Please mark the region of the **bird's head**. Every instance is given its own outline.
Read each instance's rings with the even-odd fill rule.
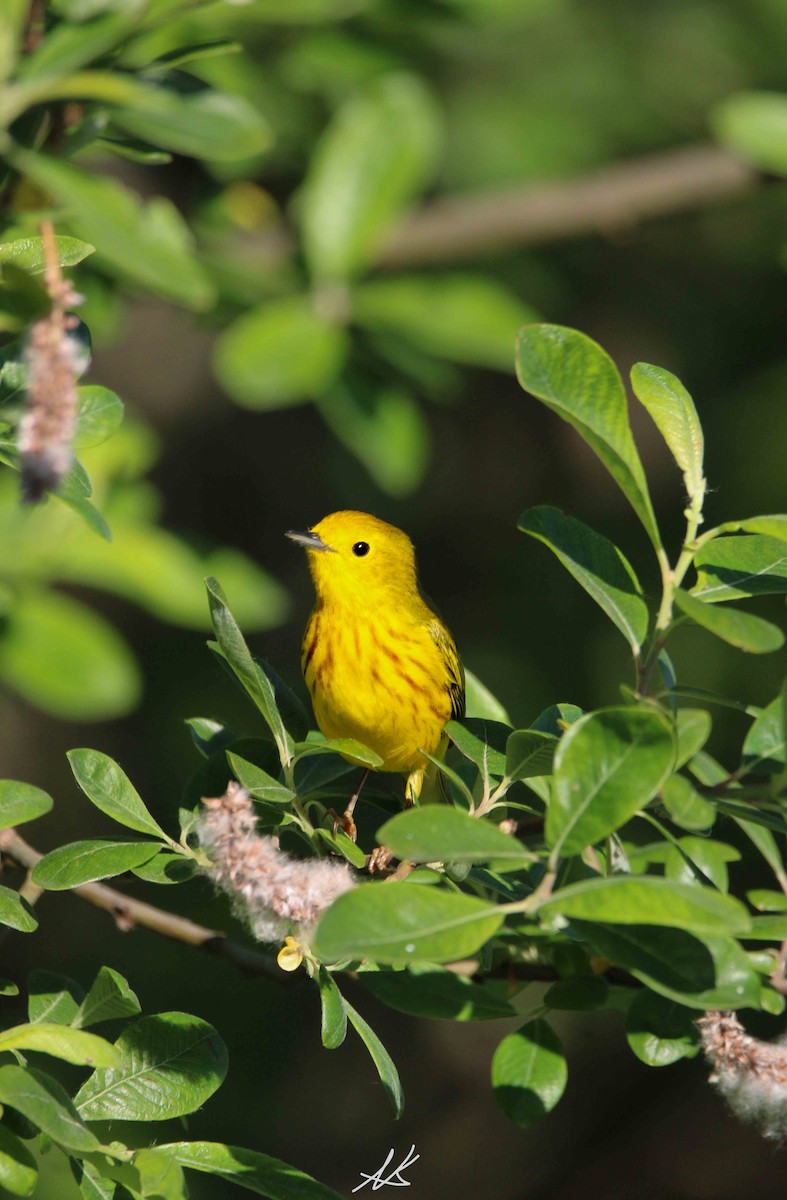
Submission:
[[[305,532],[289,531],[286,536],[307,548],[309,566],[318,596],[324,601],[344,602],[372,607],[384,597],[390,598],[411,596],[417,589],[414,547],[407,535],[397,528],[369,514],[355,511],[341,511],[329,515]]]

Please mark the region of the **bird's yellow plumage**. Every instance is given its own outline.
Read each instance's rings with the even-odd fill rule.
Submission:
[[[407,801],[415,800],[435,770],[421,752],[439,756],[444,748],[444,726],[449,719],[464,715],[464,674],[452,636],[421,595],[418,584],[414,548],[406,534],[389,524],[363,512],[343,511],[329,515],[306,532],[287,535],[305,545],[318,599],[304,633],[301,662],[319,728],[329,738],[354,738],[375,751],[383,760],[382,770],[407,774]]]

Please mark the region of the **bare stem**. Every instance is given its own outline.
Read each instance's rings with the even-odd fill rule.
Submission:
[[[144,927],[162,936],[190,945],[229,962],[248,975],[263,975],[283,986],[291,986],[296,979],[278,968],[274,959],[231,941],[224,933],[201,926],[185,918],[130,897],[102,883],[87,883],[71,889],[76,895],[108,913],[121,931],[128,932],[137,927]],[[11,827],[0,832],[0,852],[31,872],[43,856]]]

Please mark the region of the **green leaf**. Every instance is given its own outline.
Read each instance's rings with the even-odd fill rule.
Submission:
[[[558,740],[552,735],[532,729],[514,731],[509,737],[506,744],[506,764],[505,777],[513,782],[538,776],[548,775],[552,772],[554,756]]]
[[[504,1038],[495,1052],[492,1063],[492,1085],[496,1100],[508,1117],[518,1125],[527,1128],[537,1123],[554,1108],[562,1096],[568,1079],[568,1069],[559,1038],[549,1024],[541,1018],[525,1023],[518,1031]]]
[[[712,889],[653,876],[613,876],[589,879],[558,890],[539,906],[539,915],[543,917],[555,913],[570,918],[627,925],[647,924],[693,930],[695,934],[734,933],[745,934],[750,922],[749,914],[741,903]]]
[[[274,779],[263,770],[240,756],[227,750],[226,757],[234,776],[249,793],[256,799],[275,804],[291,804],[294,794],[291,789]]]
[[[549,733],[558,738],[562,736],[566,729],[578,721],[581,717],[585,715],[583,709],[570,703],[559,703],[549,707],[541,712],[537,718],[532,722],[529,728],[533,730]]]
[[[84,989],[73,980],[59,973],[42,970],[33,970],[28,977],[28,1020],[33,1023],[43,1022],[70,1025],[85,995]]]
[[[0,1124],[0,1186],[11,1195],[25,1197],[31,1195],[35,1190],[38,1178],[38,1169],[34,1158],[25,1144],[4,1126]]]
[[[318,399],[318,409],[331,432],[364,467],[381,489],[394,496],[406,496],[412,493],[422,481],[430,460],[430,428],[420,403],[407,391],[400,387],[382,386],[371,391],[339,383]]]
[[[360,885],[338,897],[322,917],[312,941],[314,952],[321,959],[328,962],[367,957],[382,963],[405,963],[420,960],[444,962],[465,957],[473,953],[497,931],[504,917],[495,908],[473,897],[405,882]]]
[[[440,275],[406,275],[375,280],[360,287],[353,294],[353,318],[362,327],[396,333],[425,353],[464,364],[513,372],[516,331],[520,326],[534,320],[534,312],[497,281],[482,275],[452,273]]]
[[[465,667],[466,707],[466,717],[471,718],[487,719],[499,723],[512,726],[509,715],[505,707],[479,679],[474,673]]]
[[[153,857],[157,853],[158,845],[149,841],[125,842],[94,839],[82,841],[59,847],[44,856],[33,870],[33,879],[38,885],[48,890],[66,890],[93,881],[120,875]]]
[[[494,721],[479,719],[465,718],[463,722],[453,720],[448,722],[445,728],[449,738],[461,753],[478,767],[483,779],[487,781],[491,775],[502,779],[506,769],[506,745],[511,729]]]
[[[185,1168],[207,1173],[241,1186],[245,1190],[262,1196],[269,1200],[344,1200],[340,1195],[312,1178],[280,1160],[255,1151],[214,1142],[181,1142],[161,1145],[159,1149],[172,1155]]]
[[[234,400],[249,408],[266,410],[285,407],[316,399],[329,389],[341,371],[348,351],[347,335],[340,325],[327,321],[319,315],[308,296],[294,296],[268,302],[261,307],[247,311],[230,325],[220,337],[216,345],[214,362],[217,378]]]
[[[270,147],[271,131],[263,116],[247,101],[239,96],[204,88],[190,92],[179,93],[170,88],[149,86],[126,78],[94,73],[91,80],[94,87],[103,84],[117,96],[107,96],[107,100],[116,104],[112,111],[112,123],[146,142],[178,153],[213,162],[234,162],[257,155]],[[68,78],[61,84],[64,92],[70,87]]]
[[[764,91],[742,91],[730,96],[716,106],[711,119],[716,135],[736,153],[762,170],[783,175],[787,174],[787,98],[783,93]]]
[[[581,522],[550,506],[542,505],[525,511],[518,520],[518,528],[541,541],[551,549],[566,568],[610,618],[629,643],[634,653],[638,654],[648,630],[649,614],[639,581],[624,555],[612,542]]]
[[[621,378],[612,360],[599,345],[583,334],[560,325],[526,325],[519,333],[517,356],[517,373],[521,385],[575,427],[608,469],[630,502],[656,547],[661,545],[643,468],[630,430],[625,393]]]
[[[674,774],[664,783],[661,794],[663,802],[672,820],[682,828],[690,830],[708,830],[713,826],[716,815],[714,807],[698,793],[686,777]]]
[[[0,1053],[9,1050],[37,1051],[77,1065],[99,1066],[103,1067],[117,1064],[121,1057],[113,1045],[101,1037],[59,1024],[40,1022],[20,1025],[0,1033]]]
[[[692,1012],[685,1007],[649,991],[643,991],[635,997],[626,1014],[626,1036],[633,1053],[646,1065],[655,1067],[666,1066],[682,1059],[695,1057],[700,1051],[698,1030]]]
[[[124,978],[117,971],[103,965],[73,1019],[73,1026],[83,1028],[107,1020],[135,1015],[141,1011],[139,1000]]]
[[[212,285],[194,256],[190,232],[184,220],[168,200],[156,196],[144,204],[130,191],[118,182],[92,174],[62,160],[17,149],[12,156],[15,166],[38,186],[55,198],[67,211],[70,225],[79,236],[92,239],[99,257],[135,284],[196,310],[209,309],[214,299]]]
[[[390,971],[364,971],[359,974],[358,979],[375,997],[395,1010],[417,1017],[439,1018],[458,1021],[471,1021],[497,1019],[517,1015],[514,1007],[489,989],[437,964],[414,964],[406,970]]]
[[[676,717],[677,727],[677,756],[675,766],[676,771],[692,758],[703,747],[709,736],[712,726],[711,717],[705,710],[687,708],[679,710]]]
[[[726,522],[716,528],[716,533],[732,533],[740,531],[756,534],[761,534],[783,540],[787,539],[787,514],[770,514]]]
[[[34,819],[50,811],[53,805],[52,799],[46,792],[28,783],[11,780],[0,780],[0,828],[7,828],[21,824]]]
[[[598,710],[585,716],[571,726],[560,742],[555,759],[553,796],[547,812],[546,838],[554,853],[566,856],[581,853],[585,846],[597,842],[621,826],[657,793],[672,770],[675,754],[674,733],[668,720],[658,712],[644,708],[618,707]]]
[[[753,906],[761,911],[783,913],[787,912],[787,897],[784,893],[766,889],[750,889],[746,894],[748,900]]]
[[[30,590],[18,595],[0,630],[0,676],[26,699],[50,714],[72,720],[105,720],[125,714],[137,704],[141,688],[139,672],[128,648],[117,632],[94,611],[66,596],[52,592]]]
[[[430,805],[420,808],[412,808],[398,814],[384,824],[377,832],[378,843],[389,848],[397,858],[423,863],[435,861],[457,863],[496,861],[518,861],[523,863],[533,858],[533,854],[514,837],[503,832],[488,820],[471,816],[459,810],[443,806]]]
[[[0,264],[10,263],[21,270],[34,274],[43,273],[46,268],[43,239],[39,236],[23,236],[0,242]],[[73,267],[93,253],[96,249],[86,242],[67,236],[57,236],[55,240],[57,261],[61,267]]]
[[[146,1148],[135,1152],[132,1164],[138,1173],[141,1193],[143,1197],[158,1200],[184,1200],[188,1195],[182,1168],[178,1162],[165,1151],[157,1148]]]
[[[355,739],[349,738],[336,738],[328,739],[320,737],[311,741],[295,744],[295,756],[297,760],[318,754],[336,752],[351,761],[353,765],[365,766],[377,771],[383,766],[383,760],[381,756]]]
[[[782,594],[787,592],[787,542],[778,538],[757,534],[749,534],[742,536],[729,536],[715,539],[700,548],[693,560],[699,580],[690,593],[708,604],[744,597],[768,594]]]
[[[84,1083],[74,1099],[81,1116],[88,1120],[157,1120],[183,1116],[196,1110],[217,1090],[226,1074],[227,1064],[226,1047],[213,1027],[199,1018],[179,1012],[170,1012],[142,1018],[126,1027],[115,1045],[123,1056],[123,1066],[96,1070]]]
[[[729,887],[727,863],[740,860],[741,854],[734,846],[705,837],[688,837],[674,838],[670,835],[671,841],[661,840],[651,845],[632,847],[628,855],[629,863],[633,871],[638,873],[644,870],[648,863],[664,864],[666,877],[681,883],[689,884],[710,882],[722,892],[727,892]]]
[[[354,867],[358,870],[363,870],[366,864],[366,858],[362,849],[354,842],[348,836],[342,829],[337,827],[334,833],[334,829],[316,828],[315,834],[331,853],[340,855]]]
[[[173,885],[185,882],[193,878],[197,870],[196,860],[185,856],[182,852],[168,852],[161,849],[155,856],[146,862],[132,869],[132,873],[138,878],[159,885]]]
[[[585,971],[558,980],[549,987],[544,996],[544,1004],[553,1009],[573,1011],[591,1011],[603,1007],[607,1000],[609,992],[609,986],[604,976]]]
[[[84,385],[77,388],[78,405],[74,447],[79,450],[100,445],[113,435],[121,425],[124,413],[123,403],[115,393],[104,387],[96,385]]]
[[[706,485],[703,472],[704,440],[701,424],[692,398],[679,379],[665,369],[645,363],[636,363],[631,370],[631,382],[634,393],[646,409],[660,432],[683,474],[687,492],[691,499],[703,497]]]
[[[784,643],[784,635],[778,627],[756,616],[726,607],[720,608],[707,604],[681,589],[675,589],[675,602],[682,612],[697,624],[729,644],[751,653],[768,653],[779,649]]]
[[[88,749],[73,749],[66,754],[77,784],[95,806],[121,824],[131,829],[165,839],[166,835],[148,811],[138,793],[123,770],[113,759],[99,751]]]
[[[317,976],[321,1005],[321,1036],[323,1046],[329,1049],[338,1048],[344,1041],[346,1036],[347,1018],[343,998],[332,976],[324,967],[320,966]]]
[[[653,925],[599,924],[574,918],[571,923],[574,932],[595,947],[597,951],[616,965],[627,970],[643,983],[662,995],[694,1009],[759,1007],[760,981],[743,949],[733,938],[719,935],[697,935],[694,931]]]
[[[306,257],[312,274],[319,279],[345,279],[373,262],[396,216],[426,181],[435,163],[438,139],[436,115],[431,98],[418,77],[404,73],[391,73],[376,77],[366,88],[345,102],[318,143],[299,200],[299,214]]]
[[[277,704],[275,687],[264,670],[253,659],[237,623],[229,609],[222,589],[215,579],[210,578],[206,580],[212,625],[223,656],[243,688],[262,714],[271,731],[279,749],[282,760],[291,759],[293,743]]]
[[[14,929],[20,932],[32,932],[38,927],[38,923],[28,902],[15,891],[4,886],[0,886],[0,924]]]
[[[737,824],[750,840],[767,863],[782,886],[787,890],[787,878],[781,853],[777,843],[770,829],[758,823],[757,818],[760,814],[752,812],[749,819],[730,813]],[[744,808],[739,810],[749,816]]]
[[[82,1122],[69,1097],[60,1084],[43,1072],[14,1065],[0,1066],[0,1103],[13,1107],[58,1144],[76,1152],[90,1152],[98,1150],[99,1144],[95,1136]]]
[[[784,703],[780,695],[762,711],[751,726],[744,741],[742,751],[744,764],[750,772],[756,767],[758,773],[776,773],[785,767],[785,748]]]
[[[397,1069],[388,1052],[374,1031],[348,1001],[344,1000],[347,1017],[364,1043],[376,1068],[383,1087],[393,1108],[396,1120],[401,1117],[404,1107],[404,1095]]]
[[[746,935],[746,939],[762,940],[776,943],[780,943],[787,939],[787,913],[777,915],[770,915],[752,918],[751,928]]]

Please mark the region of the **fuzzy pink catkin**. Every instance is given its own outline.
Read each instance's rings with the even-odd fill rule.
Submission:
[[[355,885],[348,865],[328,860],[294,859],[279,849],[277,838],[256,833],[256,818],[249,794],[238,783],[230,782],[223,797],[203,799],[203,811],[197,826],[198,839],[212,861],[207,873],[216,885],[232,897],[237,913],[245,919],[259,941],[278,942],[291,935],[303,937],[337,896]]]
[[[709,1011],[698,1021],[704,1053],[714,1069],[709,1080],[718,1087],[738,1117],[757,1126],[766,1137],[781,1141],[787,1139],[787,1046],[782,1042],[765,1042],[747,1033],[733,1011]]]
[[[73,459],[72,444],[76,427],[77,397],[76,382],[77,374],[76,351],[68,333],[69,318],[56,308],[49,315],[38,320],[31,328],[28,338],[26,353],[28,372],[26,409],[19,426],[17,442],[21,463],[23,495],[28,502],[36,502],[47,492],[56,488],[69,469]]]

